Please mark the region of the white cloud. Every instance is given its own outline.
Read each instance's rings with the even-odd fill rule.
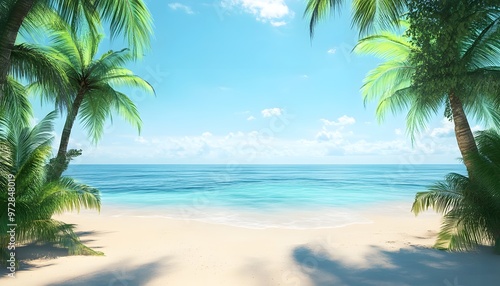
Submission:
[[[273,26],[278,27],[283,26],[287,24],[285,21],[272,21],[269,23]]]
[[[306,74],[305,74],[301,76],[301,78],[306,79],[307,79],[310,77]]]
[[[356,121],[355,118],[347,116],[348,115],[343,115],[335,121],[331,121],[326,119],[321,119],[321,122],[326,126],[343,126],[355,124]]]
[[[221,7],[225,9],[241,9],[243,12],[251,14],[259,21],[267,23],[268,22],[272,25],[276,27],[286,25],[286,20],[294,16],[294,14],[289,8],[285,2],[285,0],[221,0]]]
[[[174,2],[176,3],[169,3],[168,6],[173,10],[179,10],[183,11],[188,14],[194,14],[194,12],[190,7],[180,3]]]
[[[328,50],[327,53],[330,54],[335,54],[337,50],[335,49],[337,48],[332,48]]]
[[[220,163],[242,164],[255,163],[394,163],[405,163],[414,164],[434,162],[440,162],[444,158],[452,163],[459,155],[454,138],[433,138],[427,133],[418,138],[412,147],[409,137],[403,137],[378,140],[371,138],[361,138],[352,131],[346,130],[351,125],[323,125],[314,138],[304,139],[283,139],[278,131],[273,132],[268,128],[247,132],[240,131],[230,132],[224,135],[219,135],[208,132],[193,136],[130,137],[128,141],[123,141],[119,143],[92,145],[83,145],[84,152],[78,162],[83,163]],[[71,146],[79,146],[78,142],[71,142]]]
[[[262,116],[266,118],[269,117],[276,116],[280,116],[283,112],[284,111],[280,108],[269,108],[261,111]]]
[[[430,136],[433,137],[449,137],[454,135],[454,123],[446,118],[441,119],[441,126],[436,128],[433,128],[430,132]]]
[[[320,142],[327,142],[325,141],[332,142],[338,144],[342,143],[344,136],[339,130],[335,130],[331,131],[324,129],[322,130],[316,134],[316,140]]]
[[[286,117],[286,110],[275,108],[263,109],[262,115],[270,116],[269,125],[253,131],[235,131],[222,134],[213,133],[206,131],[197,135],[181,136],[130,136],[122,140],[112,140],[95,145],[91,144],[83,133],[70,141],[71,148],[83,149],[83,155],[76,159],[78,163],[215,163],[223,164],[276,163],[389,163],[395,164],[452,163],[460,156],[455,139],[449,122],[443,120],[437,125],[418,136],[413,145],[409,137],[392,135],[386,138],[374,137],[354,128],[362,128],[365,124],[357,125],[356,119],[345,114],[335,120],[321,119],[322,124],[307,137],[287,138],[277,129],[273,129],[270,122]],[[249,111],[245,111],[243,119],[253,117]],[[255,126],[253,123],[246,126]]]
[[[345,126],[352,125],[357,121],[352,117],[346,116],[348,115],[344,115],[340,117],[335,121],[331,121],[326,119],[320,119],[323,124],[321,131],[316,134],[315,139],[319,142],[327,142],[332,143],[335,145],[340,145],[346,142],[345,138],[353,135],[353,131],[344,131]]]
[[[394,133],[397,135],[402,135],[403,133],[401,129],[398,128],[394,130]]]
[[[142,144],[148,143],[148,142],[143,136],[139,136],[135,138],[134,141]]]
[[[257,119],[253,116],[251,114],[248,118],[247,116],[247,120],[250,121]]]

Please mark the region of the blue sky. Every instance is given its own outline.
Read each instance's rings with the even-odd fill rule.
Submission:
[[[305,164],[311,163],[332,164],[390,163],[395,164],[456,163],[459,156],[451,123],[438,116],[412,145],[405,131],[405,115],[390,116],[380,125],[375,118],[375,103],[364,105],[359,91],[365,74],[379,63],[377,59],[350,53],[357,40],[357,31],[350,29],[349,11],[319,25],[313,40],[309,38],[308,21],[302,17],[306,0],[199,0],[179,1],[149,0],[148,5],[154,19],[155,33],[151,49],[141,61],[129,67],[150,82],[156,90],[156,98],[135,90],[125,90],[139,108],[144,124],[140,135],[117,116],[107,127],[102,140],[96,145],[92,145],[78,123],[73,132],[70,147],[83,149],[83,155],[74,163],[194,163],[241,164],[282,163]],[[40,108],[37,101],[37,117],[41,118],[50,109]],[[121,49],[121,43],[105,43],[106,48]],[[55,128],[58,135],[62,129],[62,118]]]

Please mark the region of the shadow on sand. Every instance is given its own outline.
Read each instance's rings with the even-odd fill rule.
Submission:
[[[60,247],[52,243],[38,242],[35,242],[20,246],[17,246],[15,251],[17,260],[20,267],[17,271],[22,271],[45,267],[53,265],[50,263],[39,265],[33,264],[31,261],[39,259],[54,259],[60,257],[64,257],[69,256],[68,249]],[[84,244],[94,241],[90,239],[83,239],[87,236],[101,234],[100,232],[91,231],[87,231],[83,232],[81,231],[76,233],[81,240],[81,241]],[[3,266],[0,270],[0,277],[5,275],[9,272]],[[97,247],[93,246],[92,249],[98,251],[102,248],[98,246]]]
[[[139,266],[132,266],[126,262],[108,265],[102,271],[73,278],[72,279],[51,284],[53,286],[85,286],[89,285],[96,286],[112,286],[135,285],[145,285],[159,273],[163,273],[169,268],[168,263],[168,258],[164,258],[157,261],[143,264]]]
[[[316,251],[306,246],[299,246],[294,249],[292,255],[298,270],[313,285],[336,285],[392,285],[396,286],[409,285],[429,285],[452,286],[499,285],[500,277],[500,256],[493,254],[491,248],[480,248],[477,252],[461,253],[453,253],[418,247],[410,247],[396,251],[390,251],[373,246],[364,258],[366,263],[358,264],[346,261],[334,254],[323,251]],[[307,283],[298,283],[302,285]]]

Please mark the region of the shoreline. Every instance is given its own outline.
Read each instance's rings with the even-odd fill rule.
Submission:
[[[48,246],[32,246],[18,247],[17,254],[30,259],[16,273],[16,279],[9,278],[1,271],[0,284],[13,285],[244,285],[446,285],[447,280],[453,285],[494,285],[500,278],[500,257],[492,254],[491,248],[481,248],[477,251],[465,253],[451,253],[431,249],[440,225],[440,216],[430,212],[415,217],[402,205],[381,205],[360,211],[373,222],[366,224],[354,224],[341,227],[301,229],[273,228],[256,229],[188,220],[154,217],[134,217],[140,210],[128,209],[129,215],[116,216],[117,209],[104,211],[101,215],[87,211],[78,214],[69,212],[56,218],[68,223],[76,224],[76,230],[86,245],[105,253],[103,257],[65,255],[63,250]]]
[[[339,228],[351,225],[374,223],[370,218],[375,214],[390,214],[397,212],[407,216],[415,216],[410,212],[412,202],[406,201],[390,201],[392,202],[359,204],[348,207],[342,206],[313,208],[303,208],[287,209],[283,208],[265,209],[248,209],[232,207],[219,207],[205,206],[201,207],[191,206],[145,206],[135,207],[131,205],[109,204],[102,209],[100,213],[93,210],[82,210],[79,214],[104,217],[132,217],[149,219],[154,218],[188,221],[253,229],[296,229],[300,230],[334,228]],[[431,210],[418,216],[433,216],[435,212]],[[79,215],[78,213],[69,213],[69,215]]]

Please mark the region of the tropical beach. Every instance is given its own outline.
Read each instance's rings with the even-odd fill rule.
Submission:
[[[0,285],[453,285],[496,285],[500,279],[500,7],[499,0],[463,1],[387,0],[216,0],[208,3],[196,1],[110,0],[0,0]]]
[[[500,276],[497,270],[500,266],[497,256],[486,249],[465,253],[451,253],[432,249],[440,219],[438,215],[428,214],[416,218],[407,211],[407,205],[402,208],[385,206],[367,210],[361,215],[371,222],[335,228],[309,229],[290,229],[282,228],[254,229],[200,222],[153,217],[145,218],[141,212],[123,209],[108,210],[98,215],[93,213],[69,214],[57,218],[69,223],[75,223],[81,238],[88,246],[106,253],[104,257],[68,256],[62,250],[47,246],[30,246],[19,248],[18,252],[27,259],[16,279],[0,278],[1,284],[9,285],[236,285],[494,285]]]
[[[228,173],[228,166],[200,165],[175,166],[161,165],[112,166],[84,165],[70,168],[71,175],[100,188],[103,192],[104,206],[100,213],[87,210],[59,215],[55,219],[76,225],[76,231],[84,245],[103,252],[106,256],[68,256],[64,249],[53,245],[33,243],[16,249],[22,263],[14,281],[3,276],[0,281],[13,285],[287,285],[475,285],[489,285],[500,277],[497,272],[500,262],[490,249],[484,247],[468,253],[452,253],[433,249],[441,221],[440,215],[430,212],[416,216],[410,212],[413,191],[408,182],[417,177],[429,180],[448,169],[463,171],[461,165],[419,166],[313,166],[309,165],[283,166],[254,165],[232,166]],[[177,173],[176,180],[158,185],[172,170]],[[293,195],[282,197],[281,184]],[[427,183],[423,181],[412,187],[423,190]],[[115,174],[113,178],[101,179],[101,173]],[[240,199],[242,190],[254,196]],[[136,184],[141,185],[143,190],[134,195]],[[260,180],[265,189],[260,191],[255,186]],[[200,181],[206,182],[197,189],[193,187]],[[214,180],[228,174],[224,182]],[[314,187],[304,188],[303,180]],[[345,196],[335,195],[334,187]],[[134,183],[131,178],[145,178]],[[229,192],[239,189],[232,197]],[[180,198],[188,192],[188,199]],[[365,201],[360,203],[358,197],[363,197]],[[362,178],[368,181],[360,184]]]

